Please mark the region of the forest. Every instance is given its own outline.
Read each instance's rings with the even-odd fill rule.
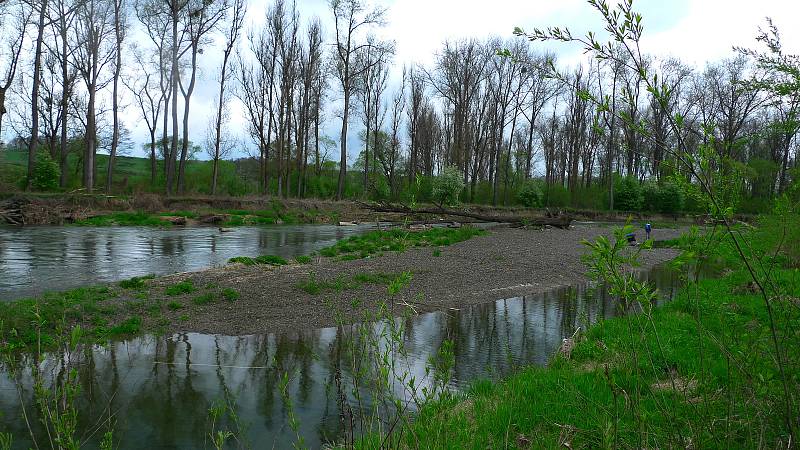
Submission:
[[[432,184],[442,176],[461,191],[460,200],[479,204],[570,207],[599,210],[674,212],[701,212],[705,208],[689,188],[698,184],[670,153],[683,140],[694,158],[710,148],[722,157],[720,170],[727,173],[741,212],[760,213],[797,178],[797,95],[770,88],[766,81],[783,84],[792,77],[774,63],[784,58],[777,28],[766,22],[756,49],[736,48],[720,59],[697,68],[672,58],[643,55],[647,69],[657,73],[670,94],[666,105],[658,105],[639,74],[632,70],[622,48],[610,48],[615,58],[588,58],[575,68],[561,65],[553,54],[529,44],[523,36],[443,41],[430,65],[396,63],[394,41],[378,37],[390,18],[387,9],[357,0],[331,0],[327,18],[302,18],[302,3],[272,0],[257,22],[247,21],[249,4],[244,0],[20,0],[3,2],[2,134],[7,137],[0,168],[0,189],[11,190],[184,194],[410,201],[435,201]],[[198,107],[194,92],[200,76],[214,81],[214,108]],[[190,116],[211,110],[206,129],[190,129]],[[148,142],[135,143],[129,138],[133,127],[147,127]],[[220,62],[211,73],[199,69],[212,52]],[[234,116],[246,122],[240,134],[230,125]],[[679,117],[684,135],[678,136],[669,121]],[[147,158],[125,157],[141,148]],[[137,120],[125,123],[123,111]]]

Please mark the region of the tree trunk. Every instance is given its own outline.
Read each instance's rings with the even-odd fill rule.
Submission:
[[[38,22],[37,36],[35,48],[33,75],[31,115],[32,120],[31,125],[31,138],[29,144],[27,176],[27,182],[26,189],[31,190],[35,168],[37,147],[39,138],[39,92],[41,80],[42,46],[45,26],[46,12],[48,5],[48,0],[42,0]]]

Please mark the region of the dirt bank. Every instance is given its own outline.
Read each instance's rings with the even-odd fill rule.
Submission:
[[[466,307],[473,304],[545,291],[561,285],[568,285],[586,281],[586,269],[580,258],[586,251],[581,241],[611,232],[607,227],[578,226],[568,230],[549,229],[537,230],[498,228],[483,236],[437,250],[432,248],[415,248],[402,253],[387,253],[381,256],[351,261],[317,257],[309,264],[295,264],[278,268],[235,265],[194,273],[168,276],[150,282],[149,297],[155,301],[180,303],[182,308],[162,313],[170,323],[167,331],[191,331],[232,335],[280,332],[336,325],[334,310],[342,313],[347,320],[360,320],[366,310],[375,311],[380,301],[388,298],[386,284],[347,285],[347,281],[364,275],[393,274],[409,271],[414,275],[410,284],[396,299],[396,303],[407,302],[417,313]],[[240,297],[234,302],[218,301],[198,306],[194,301],[202,290],[176,297],[166,297],[164,289],[189,279],[194,286],[206,286],[218,292],[224,289],[234,289]],[[641,262],[647,267],[672,259],[679,253],[671,249],[653,249],[642,252]],[[341,281],[338,289],[323,289],[315,295],[308,292],[309,283],[335,285],[336,280]],[[655,239],[666,239],[680,235],[679,230],[656,230]],[[361,303],[354,309],[354,301]]]

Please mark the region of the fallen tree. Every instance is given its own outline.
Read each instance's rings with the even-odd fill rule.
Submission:
[[[550,226],[564,229],[568,229],[573,220],[570,216],[563,214],[552,214],[548,213],[545,217],[521,216],[511,216],[489,215],[476,213],[465,210],[451,209],[440,206],[432,208],[412,208],[406,205],[400,204],[401,205],[383,203],[379,204],[361,203],[361,206],[374,212],[413,215],[418,215],[425,214],[467,218],[482,222],[487,222],[508,223],[519,226]]]

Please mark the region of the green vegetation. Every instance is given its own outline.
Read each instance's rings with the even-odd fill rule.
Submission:
[[[560,355],[546,367],[530,367],[500,382],[477,381],[466,394],[449,396],[425,406],[402,439],[405,445],[422,448],[450,448],[453,442],[469,442],[473,448],[501,448],[511,438],[519,446],[529,448],[556,448],[568,441],[571,448],[613,448],[658,447],[688,439],[698,448],[754,448],[765,442],[786,442],[783,416],[784,394],[770,336],[770,316],[761,294],[753,287],[749,273],[730,238],[718,236],[701,239],[687,235],[675,242],[691,253],[709,242],[716,242],[702,258],[724,263],[727,274],[720,279],[707,279],[681,290],[672,302],[648,312],[601,321],[582,335],[569,356]],[[797,232],[784,246],[777,246],[783,229],[798,229],[800,217],[794,216],[789,224],[778,224],[775,217],[763,218],[759,231],[736,231],[751,243],[759,243],[753,254],[771,253],[772,279],[781,287],[785,301],[772,302],[775,314],[788,329],[798,329],[800,317],[795,303],[800,296],[800,275],[790,254],[800,243]],[[793,392],[800,388],[797,354],[784,354]],[[798,348],[800,334],[780,334],[784,348]],[[688,276],[696,269],[683,266]],[[705,425],[726,422],[726,426]]]
[[[187,280],[175,284],[166,288],[164,293],[169,296],[176,296],[191,293],[196,291],[197,289],[194,285],[191,280]]]
[[[207,293],[200,295],[193,298],[192,302],[196,305],[206,305],[214,302],[215,300],[215,295],[212,293]]]
[[[76,225],[85,226],[156,226],[167,227],[172,226],[172,223],[160,217],[141,212],[121,212],[79,220],[73,223]]]
[[[235,257],[229,259],[229,263],[236,263],[243,264],[247,266],[260,265],[267,265],[278,266],[287,265],[288,261],[281,257],[273,255],[264,255],[255,258],[247,257]]]
[[[401,252],[413,247],[446,246],[467,240],[475,236],[485,235],[486,231],[472,227],[466,226],[457,229],[445,228],[433,228],[422,231],[410,231],[399,229],[372,231],[361,235],[349,237],[319,251],[320,255],[327,257],[339,257],[346,260],[364,258],[385,251],[394,251]]]
[[[182,309],[184,307],[182,303],[173,300],[168,303],[167,306],[169,310],[174,311]]]
[[[341,276],[331,280],[319,280],[312,274],[306,281],[299,283],[297,287],[302,290],[311,295],[318,295],[324,292],[341,292],[347,290],[359,289],[365,285],[369,284],[376,285],[388,285],[399,276],[398,274],[386,273],[361,273],[348,277]]]
[[[231,288],[226,288],[222,290],[222,295],[224,300],[229,302],[233,302],[237,301],[240,297],[240,293],[237,291]]]
[[[312,260],[311,256],[305,255],[300,255],[295,258],[296,262],[300,264],[309,264],[313,261]]]
[[[147,286],[145,281],[155,278],[155,275],[148,275],[146,276],[136,277],[126,280],[119,282],[119,286],[124,289],[136,289],[136,290],[145,288]]]

